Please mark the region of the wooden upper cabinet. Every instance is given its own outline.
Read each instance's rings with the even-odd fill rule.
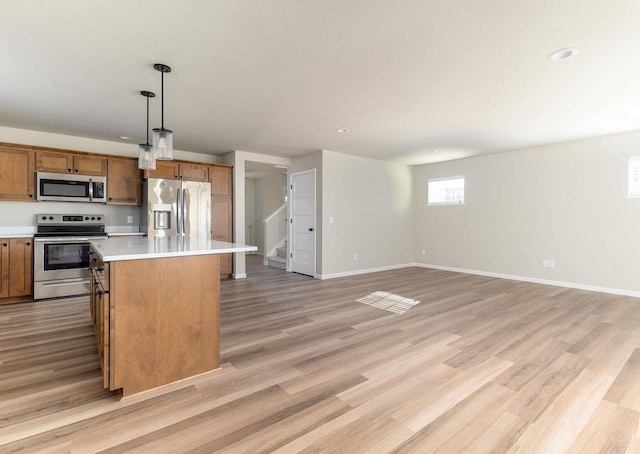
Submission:
[[[211,188],[212,196],[223,196],[232,197],[233,191],[232,182],[233,180],[232,167],[220,166],[209,166],[209,180],[211,184]]]
[[[0,200],[28,201],[36,201],[35,188],[35,152],[31,150],[16,149],[10,148],[0,147]]]
[[[69,153],[62,153],[42,151],[37,151],[37,159],[36,170],[44,172],[65,173],[70,173],[86,175],[107,176],[107,159],[100,157],[78,155],[74,155]]]
[[[196,181],[205,182],[209,181],[209,168],[205,165],[201,165],[186,163],[179,163],[179,173],[180,177],[184,180],[191,181]]]
[[[156,160],[156,170],[144,170],[144,178],[154,178],[175,179],[179,179],[178,162],[170,160],[171,161],[161,160]]]
[[[154,178],[177,179],[181,179],[189,181],[209,181],[209,169],[207,165],[201,165],[189,163],[183,163],[172,160],[168,161],[156,160],[156,170],[144,170],[144,178]]]
[[[74,173],[84,175],[107,176],[108,160],[102,157],[82,156],[74,156],[73,163]]]
[[[141,205],[141,195],[142,185],[141,172],[138,168],[138,162],[134,159],[120,159],[108,158],[107,189],[107,204],[120,205]]]
[[[73,155],[65,153],[61,153],[41,151],[37,151],[37,159],[36,170],[41,172],[72,173],[73,171]]]

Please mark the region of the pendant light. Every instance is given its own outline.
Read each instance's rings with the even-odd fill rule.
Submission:
[[[173,131],[164,128],[164,73],[171,72],[171,68],[167,65],[156,63],[153,68],[161,73],[161,122],[161,128],[153,128],[153,149],[157,159],[164,160],[169,160],[173,159],[172,150],[173,152]]]
[[[139,144],[139,158],[138,165],[139,169],[148,169],[152,170],[156,169],[156,159],[155,154],[152,147],[149,143],[149,98],[155,97],[155,93],[147,91],[142,91],[139,93],[147,98],[146,133],[146,144]]]

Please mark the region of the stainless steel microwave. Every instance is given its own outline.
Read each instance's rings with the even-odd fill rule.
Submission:
[[[106,203],[106,177],[100,176],[74,175],[42,172],[37,172],[37,201],[60,201],[83,202]]]

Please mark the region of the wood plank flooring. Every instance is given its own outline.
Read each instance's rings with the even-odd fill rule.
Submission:
[[[412,268],[323,281],[260,266],[261,257],[249,256],[247,280],[222,282],[221,335],[222,370],[126,400],[103,389],[87,298],[77,298],[0,306],[0,452],[5,453],[408,453],[640,453],[640,299],[434,270]],[[386,291],[422,302],[402,315],[354,302],[375,291]]]

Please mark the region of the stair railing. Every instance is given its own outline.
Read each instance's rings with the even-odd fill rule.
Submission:
[[[264,265],[267,265],[267,258],[275,254],[276,248],[283,244],[287,237],[287,208],[288,204],[284,203],[264,220]]]

